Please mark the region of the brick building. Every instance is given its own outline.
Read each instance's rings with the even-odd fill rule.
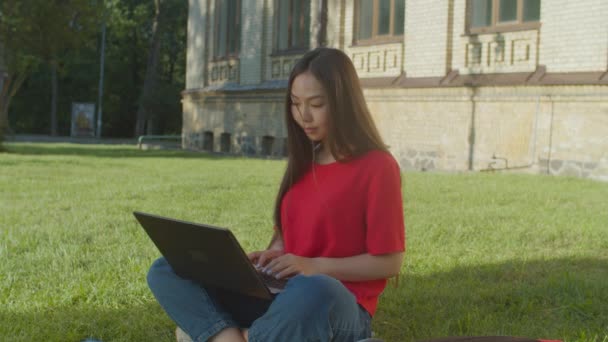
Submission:
[[[283,155],[286,132],[283,121],[285,85],[292,65],[306,51],[319,45],[341,48],[351,57],[364,87],[366,99],[382,135],[403,169],[432,170],[466,170],[517,169],[531,172],[570,175],[608,180],[608,19],[608,1],[601,0],[280,0],[189,0],[187,72],[186,89],[183,93],[183,144],[185,148],[263,155]]]

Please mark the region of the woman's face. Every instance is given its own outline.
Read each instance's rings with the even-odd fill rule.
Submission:
[[[326,93],[322,84],[308,71],[299,75],[293,80],[291,91],[291,113],[295,121],[303,130],[309,139],[313,141],[322,142],[327,138],[328,130],[329,105]]]

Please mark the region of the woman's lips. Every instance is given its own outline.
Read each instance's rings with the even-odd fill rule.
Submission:
[[[308,127],[310,128],[304,128],[305,133],[310,134],[315,133],[317,129],[318,128],[312,128]]]

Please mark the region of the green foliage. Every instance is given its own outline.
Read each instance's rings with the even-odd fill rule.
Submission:
[[[42,64],[55,65],[61,71],[65,55],[75,49],[89,45],[88,38],[98,24],[99,5],[89,0],[52,0],[48,1],[26,0],[5,0],[0,3],[0,36],[2,59],[4,61],[8,77],[5,86],[9,90],[0,92],[0,135],[8,123],[8,112],[13,97],[17,94],[26,78]],[[31,103],[33,98],[29,97],[26,101]]]
[[[4,0],[1,6],[1,23],[0,36],[6,48],[8,66],[13,62],[10,57],[20,54],[26,54],[42,60],[48,61],[71,49],[78,47],[86,43],[86,38],[98,21],[96,14],[99,9],[90,0],[48,1],[26,0]]]
[[[145,281],[146,270],[159,253],[131,215],[135,209],[183,219],[230,227],[247,250],[264,248],[271,234],[273,200],[285,165],[283,161],[215,157],[205,154],[180,151],[140,151],[131,146],[100,146],[65,144],[9,144],[9,153],[0,156],[0,320],[0,341],[78,341],[90,336],[107,341],[174,341],[174,325],[151,296]],[[408,247],[399,284],[389,284],[374,318],[374,332],[387,341],[411,341],[443,336],[482,335],[509,335],[559,339],[569,342],[607,341],[608,263],[608,184],[580,179],[508,174],[452,174],[404,173],[403,184]]]
[[[106,0],[98,11],[97,21],[86,24],[87,32],[71,49],[64,49],[59,77],[58,127],[60,134],[69,135],[71,106],[72,102],[97,102],[99,82],[100,42],[101,21],[105,18],[107,25],[103,114],[103,131],[105,136],[132,137],[138,101],[144,78],[154,7],[153,2],[148,0]],[[181,132],[181,115],[180,92],[184,89],[185,79],[186,29],[188,3],[180,0],[165,0],[162,4],[165,16],[166,29],[161,37],[161,54],[158,86],[155,90],[154,117],[160,133],[170,134]],[[32,74],[13,101],[9,115],[12,128],[18,133],[47,133],[49,125],[50,81],[48,66],[43,65],[33,69]]]

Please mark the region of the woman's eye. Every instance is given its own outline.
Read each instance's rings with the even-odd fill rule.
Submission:
[[[322,104],[312,104],[311,106],[315,108],[319,108],[323,106],[325,104],[320,103]]]

